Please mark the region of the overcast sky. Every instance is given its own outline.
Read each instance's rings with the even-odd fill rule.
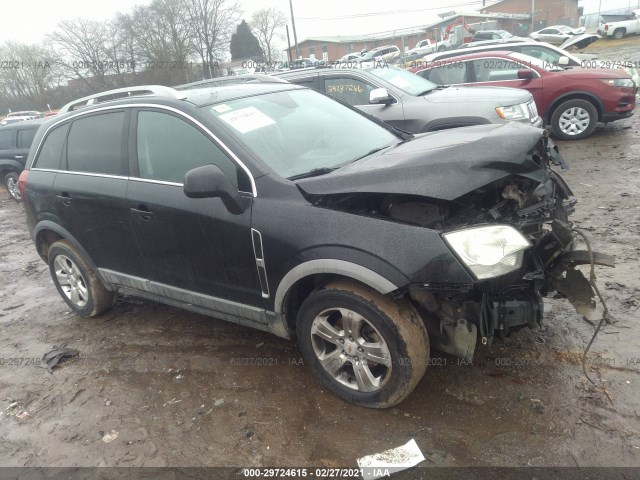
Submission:
[[[296,22],[298,41],[311,36],[368,34],[427,24],[438,18],[434,14],[455,8],[459,10],[472,10],[483,1],[463,0],[398,0],[391,2],[387,0],[324,0],[320,1],[292,0]],[[118,11],[125,13],[131,11],[134,5],[147,5],[152,0],[104,0],[100,1],[82,0],[3,0],[2,5],[2,25],[0,25],[0,44],[10,39],[27,43],[41,42],[45,34],[53,31],[60,20],[80,17],[95,20],[105,20],[111,18]],[[267,4],[262,0],[240,0],[244,13],[244,17],[248,20],[254,11],[270,6],[278,8],[290,19],[289,0],[272,0]]]

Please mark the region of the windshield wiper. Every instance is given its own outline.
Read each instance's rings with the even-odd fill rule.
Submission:
[[[373,154],[394,146],[398,145],[404,142],[399,142],[398,144],[390,145],[382,146],[384,147],[375,148],[371,150],[367,153],[366,154],[356,158],[348,163],[353,163],[364,158],[369,156]]]
[[[335,171],[338,167],[331,167],[333,168],[326,167],[318,168],[311,170],[307,172],[288,177],[289,180],[294,180],[312,177],[323,175]]]
[[[432,92],[438,89],[437,85],[436,87],[431,88],[423,91],[417,94],[416,96],[422,96]]]

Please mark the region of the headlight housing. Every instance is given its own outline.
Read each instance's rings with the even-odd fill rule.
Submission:
[[[628,78],[623,78],[625,79],[602,79],[601,81],[606,84],[614,87],[618,87],[635,88],[635,83],[632,79]]]
[[[500,118],[507,120],[516,120],[529,119],[530,115],[530,111],[527,103],[521,103],[523,104],[509,105],[511,106],[496,107],[496,111]]]
[[[518,231],[513,227],[505,225],[493,225],[470,228],[444,234],[443,236],[448,245],[479,280],[500,276],[520,268],[522,264],[524,250],[531,246],[530,242]]]

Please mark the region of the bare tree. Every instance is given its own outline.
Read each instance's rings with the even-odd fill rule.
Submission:
[[[286,24],[286,19],[285,15],[274,7],[270,7],[255,12],[252,16],[250,23],[253,33],[257,37],[261,47],[266,56],[268,62],[271,63],[277,49],[274,45],[274,37],[282,38],[282,35],[276,35],[277,31]]]
[[[189,14],[189,20],[194,30],[193,45],[203,64],[203,73],[206,78],[211,78],[215,76],[215,67],[220,59],[228,52],[230,39],[234,29],[241,17],[241,11],[239,3],[235,0],[185,0]]]
[[[44,96],[47,91],[55,86],[59,80],[59,72],[55,55],[52,49],[43,45],[29,45],[16,42],[8,42],[0,47],[0,58],[8,59],[6,68],[0,69],[0,90],[5,98],[12,99],[23,98],[32,98]]]
[[[109,50],[113,40],[107,22],[100,22],[83,19],[65,20],[59,22],[55,31],[47,36],[53,45],[58,50],[60,63],[69,78],[80,78],[92,89],[107,89],[114,86],[114,79],[108,77],[116,71],[109,55]]]
[[[155,71],[153,77],[167,83],[173,83],[179,81],[189,81],[189,61],[194,53],[191,39],[194,34],[194,29],[188,19],[187,5],[184,0],[155,0],[147,7],[137,7],[132,14],[132,27],[135,34],[139,54],[142,58],[144,67]]]

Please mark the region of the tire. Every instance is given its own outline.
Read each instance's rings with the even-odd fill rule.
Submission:
[[[551,124],[554,135],[561,140],[579,140],[587,137],[595,130],[598,119],[598,114],[594,105],[589,101],[578,99],[573,99],[565,102],[556,107],[551,117]]]
[[[405,300],[392,300],[367,287],[342,281],[329,284],[309,295],[302,304],[298,315],[296,328],[299,344],[305,361],[319,378],[322,384],[336,395],[349,402],[371,408],[387,408],[398,404],[411,393],[424,375],[429,357],[429,342],[425,325],[411,304]],[[360,357],[369,354],[382,361],[368,360],[364,363]],[[344,323],[350,317],[350,322]]]
[[[107,290],[84,257],[67,240],[61,240],[54,243],[49,249],[48,260],[50,272],[54,283],[59,293],[74,312],[83,317],[92,317],[100,314],[113,306],[117,297],[117,293]]]
[[[620,28],[615,30],[612,36],[612,38],[618,40],[622,39],[625,35],[626,32],[624,28]]]
[[[18,182],[19,174],[13,171],[6,174],[3,179],[3,184],[9,194],[9,196],[17,202],[21,202],[22,197],[18,188]]]

